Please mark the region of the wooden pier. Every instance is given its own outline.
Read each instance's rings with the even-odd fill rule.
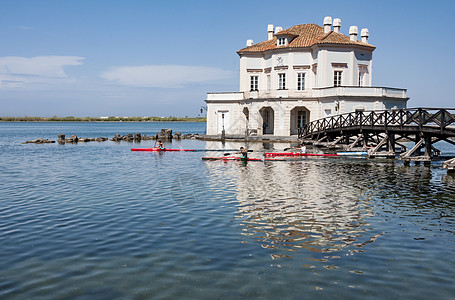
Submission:
[[[299,129],[299,138],[310,144],[319,145],[331,148],[340,148],[350,151],[355,151],[360,149],[367,150],[369,157],[395,157],[406,162],[414,161],[419,162],[429,162],[442,153],[434,147],[435,142],[445,141],[455,146],[455,109],[441,108],[414,108],[412,109],[397,109],[377,111],[360,111],[328,117],[311,122]],[[415,143],[410,149],[402,143],[409,142]]]

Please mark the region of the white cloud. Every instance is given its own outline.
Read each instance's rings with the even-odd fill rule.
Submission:
[[[122,85],[142,87],[180,88],[191,83],[198,83],[213,80],[219,80],[228,78],[232,76],[232,72],[215,68],[199,66],[160,65],[148,65],[144,66],[128,66],[116,67],[102,73],[101,77],[109,81],[112,81]]]
[[[45,83],[50,84],[55,83],[59,83],[68,78],[68,77],[63,68],[66,66],[73,66],[82,65],[84,58],[76,56],[39,56],[30,58],[9,56],[10,57],[0,57],[0,88],[5,87],[19,87],[33,83]]]

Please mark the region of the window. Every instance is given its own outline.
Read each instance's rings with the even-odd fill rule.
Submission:
[[[359,73],[359,82],[358,80],[359,85],[358,86],[360,87],[365,86],[365,72],[361,71]]]
[[[267,91],[270,92],[271,88],[271,75],[267,75]]]
[[[316,88],[318,85],[317,66],[315,65],[313,65],[314,81],[314,83],[313,83]]]
[[[298,73],[297,84],[297,90],[305,90],[305,73]]]
[[[286,44],[286,38],[282,37],[281,37],[277,39],[277,45],[280,46],[285,46]]]
[[[334,85],[335,87],[340,86],[341,86],[342,71],[334,71]]]
[[[277,75],[279,75],[279,87],[278,89],[282,90],[286,89],[286,78],[285,73],[281,73]]]
[[[368,85],[368,81],[367,76],[368,67],[365,65],[359,65],[358,74],[358,86],[360,87]]]
[[[254,76],[250,76],[250,90],[253,91],[258,91],[258,76],[256,75]]]

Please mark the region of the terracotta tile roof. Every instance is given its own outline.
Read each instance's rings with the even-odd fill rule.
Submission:
[[[280,31],[274,35],[277,36],[282,35],[293,36],[298,36],[299,34],[295,32],[288,29]]]
[[[366,47],[374,50],[376,47],[370,44],[364,43],[358,40],[354,41],[351,41],[349,36],[331,31],[328,33],[324,33],[324,27],[314,24],[302,24],[300,25],[296,25],[288,29],[281,31],[274,35],[273,39],[264,41],[242,49],[237,52],[238,54],[252,52],[260,52],[280,48],[302,48],[311,47],[315,45],[325,45],[329,44],[344,45],[356,45]],[[277,35],[292,35],[296,37],[286,46],[277,46]]]

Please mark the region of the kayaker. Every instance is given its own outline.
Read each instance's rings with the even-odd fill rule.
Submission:
[[[306,147],[304,143],[301,143],[299,147],[295,147],[294,149],[300,149],[300,153],[302,154],[305,154],[306,152]]]
[[[165,147],[162,141],[160,140],[158,140],[157,145],[157,149],[159,149],[164,150],[165,148]]]
[[[241,159],[243,160],[247,160],[248,156],[248,152],[244,147],[240,147],[240,151],[239,154],[241,154]]]

